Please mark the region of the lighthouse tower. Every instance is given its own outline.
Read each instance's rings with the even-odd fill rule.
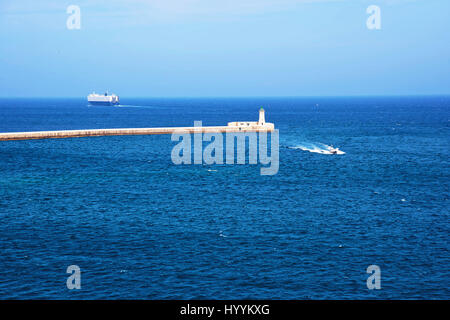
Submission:
[[[259,111],[259,118],[258,125],[264,125],[265,123],[265,112],[263,108],[261,107]]]

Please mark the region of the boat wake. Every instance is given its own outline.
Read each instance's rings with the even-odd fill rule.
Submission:
[[[333,155],[331,154],[336,154],[341,155],[346,153],[342,151],[337,148],[332,148],[334,147],[325,144],[319,143],[304,143],[296,146],[291,146],[287,148],[292,149],[299,149],[304,151],[308,151],[313,153],[326,154]]]
[[[152,106],[148,106],[134,105],[124,105],[120,104],[113,107],[120,108],[156,108]]]

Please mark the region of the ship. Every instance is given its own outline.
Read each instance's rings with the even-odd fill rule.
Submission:
[[[107,91],[104,95],[93,92],[94,93],[89,94],[87,98],[90,105],[118,105],[119,103],[119,98],[117,95],[113,94],[109,95]]]

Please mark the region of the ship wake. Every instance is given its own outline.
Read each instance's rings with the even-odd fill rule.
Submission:
[[[150,106],[138,105],[128,105],[118,104],[120,105],[116,105],[115,107],[120,108],[155,108],[154,106]]]
[[[287,148],[292,149],[307,151],[313,153],[326,154],[330,155],[335,154],[341,155],[346,153],[338,149],[335,153],[332,152],[333,148],[334,147],[325,144],[319,143],[303,143],[296,146],[290,146]]]

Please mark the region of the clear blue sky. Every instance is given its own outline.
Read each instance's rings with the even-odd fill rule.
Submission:
[[[71,0],[67,1],[33,0],[0,0],[0,96],[85,96],[93,90],[100,91],[108,89],[122,96],[173,97],[200,96],[282,96],[450,94],[450,0],[201,0]],[[373,3],[381,8],[381,30],[368,30],[366,8]],[[81,7],[81,30],[67,30],[67,7],[72,4]]]

